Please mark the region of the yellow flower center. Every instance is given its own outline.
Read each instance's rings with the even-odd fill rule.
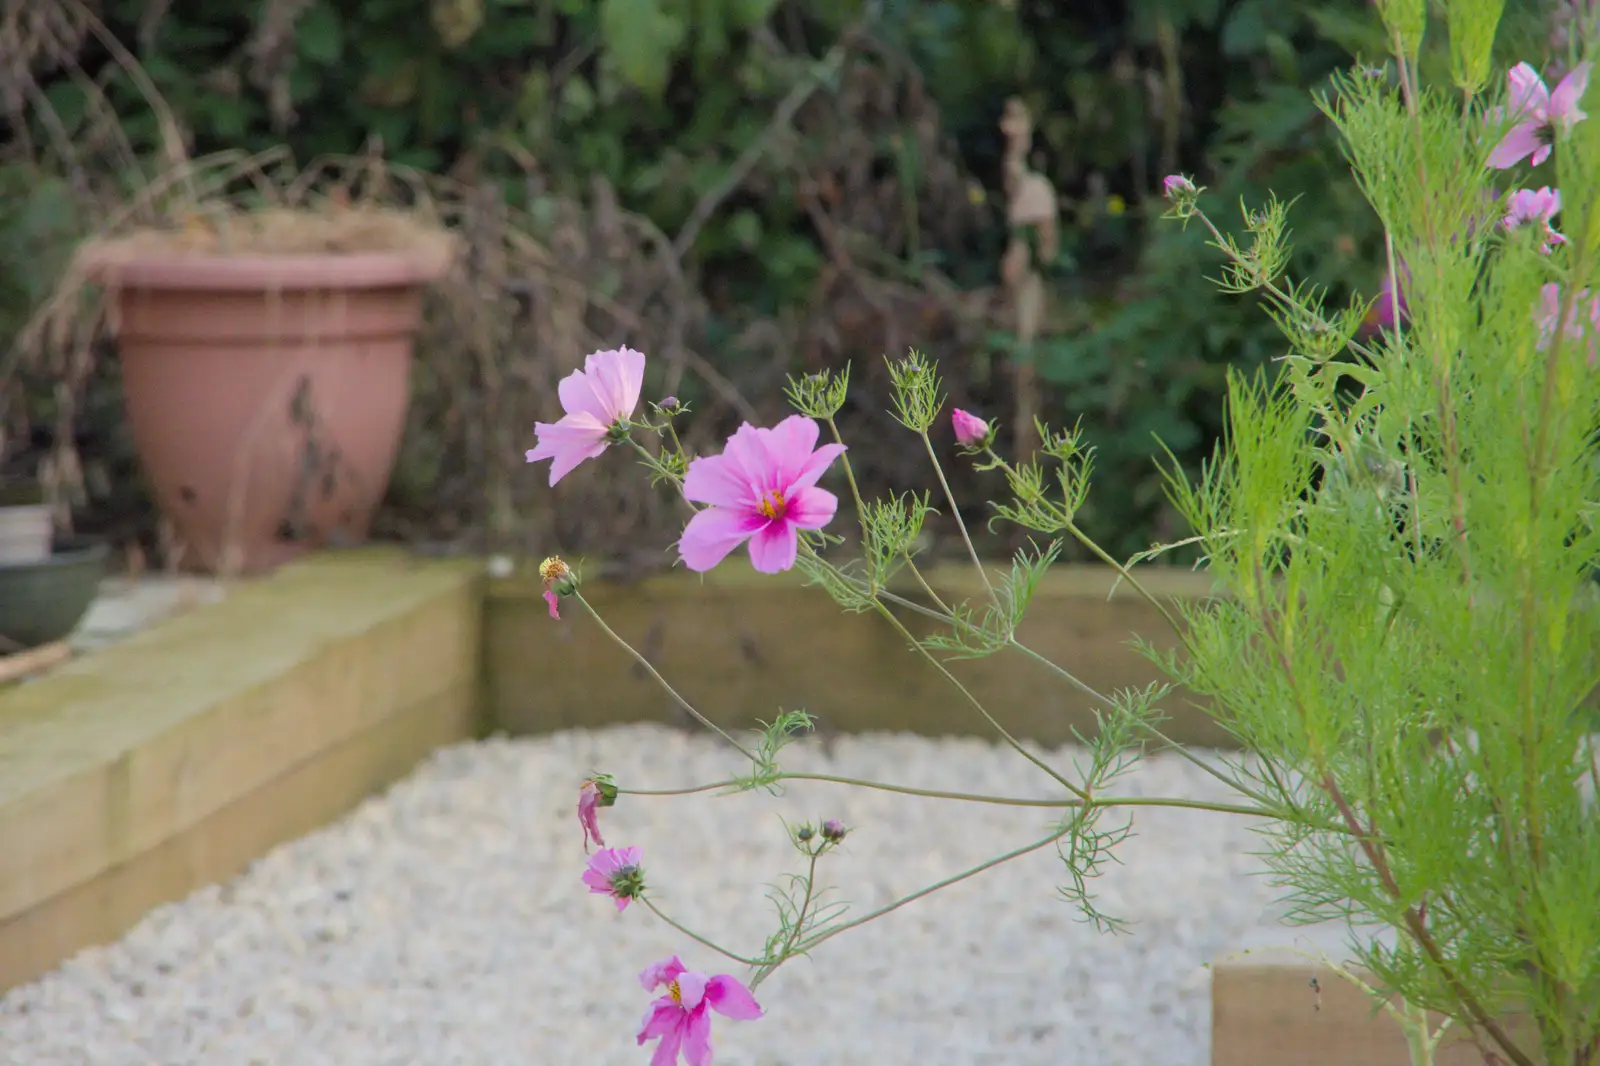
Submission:
[[[543,560],[539,567],[539,573],[542,580],[548,584],[567,576],[569,572],[567,564],[558,557],[553,556]]]
[[[785,511],[785,499],[782,493],[773,491],[762,499],[758,506],[758,511],[765,517],[769,519],[778,519]]]
[[[672,1000],[680,1005],[682,1004],[681,990],[677,981],[672,981],[667,985],[667,990]]]

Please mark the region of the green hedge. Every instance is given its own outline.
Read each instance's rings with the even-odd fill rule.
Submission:
[[[1225,368],[1268,363],[1281,349],[1274,327],[1250,301],[1220,296],[1202,278],[1215,270],[1198,231],[1157,222],[1161,175],[1183,170],[1214,191],[1207,201],[1229,224],[1270,189],[1294,197],[1295,275],[1327,287],[1335,300],[1377,290],[1380,236],[1311,97],[1331,72],[1380,49],[1380,27],[1366,0],[1015,0],[360,0],[102,0],[102,17],[192,133],[194,151],[289,144],[297,158],[358,151],[378,139],[388,159],[496,185],[506,202],[535,212],[550,195],[588,199],[597,176],[666,235],[675,235],[751,144],[765,137],[762,154],[702,227],[684,259],[705,307],[697,342],[715,368],[751,396],[776,397],[782,372],[851,357],[865,386],[879,389],[886,336],[939,356],[956,398],[1008,421],[1007,361],[1033,357],[1049,392],[1045,415],[1058,424],[1081,418],[1102,472],[1085,525],[1122,553],[1174,532],[1153,461],[1157,438],[1190,465],[1209,452],[1218,431]],[[1013,94],[1037,115],[1036,163],[1063,196],[1064,245],[1052,272],[1050,328],[1031,353],[948,293],[994,286],[1005,232],[1000,207],[998,115]],[[898,449],[868,395],[856,417],[869,487],[921,488],[929,483],[914,451]],[[80,61],[104,80],[137,149],[154,152],[159,132],[138,88],[91,39]],[[83,129],[86,96],[71,77],[46,75],[46,99],[68,129]],[[771,129],[786,96],[816,78],[826,83],[800,110],[794,133]],[[1512,24],[1507,47],[1535,47],[1544,33],[1530,0]],[[50,225],[0,220],[0,255],[17,256],[18,236]],[[735,420],[692,380],[682,390],[716,418]],[[856,44],[841,69],[818,67],[846,32]],[[764,322],[787,360],[748,340]],[[840,163],[841,136],[854,134],[855,169]],[[90,447],[110,448],[110,430],[89,433]],[[817,209],[843,228],[823,233]],[[930,294],[936,314],[905,294]],[[849,336],[852,313],[871,326]]]

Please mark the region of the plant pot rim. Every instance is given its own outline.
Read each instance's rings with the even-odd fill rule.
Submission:
[[[79,566],[88,562],[98,562],[110,556],[110,543],[102,538],[82,536],[57,537],[52,544],[52,552],[49,557],[34,561],[14,563],[0,563],[0,574]]]
[[[434,248],[346,253],[338,252],[299,254],[231,254],[193,253],[170,250],[133,251],[125,248],[90,246],[85,249],[80,264],[90,279],[111,289],[158,289],[220,292],[287,291],[390,288],[425,284],[437,280],[450,268],[451,257]]]

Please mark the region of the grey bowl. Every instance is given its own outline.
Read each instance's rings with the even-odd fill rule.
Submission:
[[[56,539],[50,558],[32,562],[0,564],[0,638],[0,654],[24,650],[63,639],[74,630],[96,598],[101,580],[105,577],[111,547],[103,541],[79,536]]]

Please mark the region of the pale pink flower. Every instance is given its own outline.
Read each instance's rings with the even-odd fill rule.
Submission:
[[[638,847],[620,848],[607,848],[596,853],[590,858],[581,879],[589,887],[591,894],[603,894],[614,898],[619,913],[644,890],[640,867],[641,853]]]
[[[1587,340],[1588,360],[1592,366],[1597,362],[1597,340],[1600,336],[1600,297],[1593,296],[1587,288],[1578,292],[1568,315],[1565,331],[1567,339],[1578,341]],[[1539,325],[1539,349],[1546,348],[1555,336],[1562,307],[1561,287],[1552,281],[1541,288],[1541,307],[1538,315]]]
[[[586,852],[592,837],[594,843],[603,847],[605,844],[598,825],[598,810],[602,796],[598,784],[592,780],[584,782],[580,789],[580,798],[578,806],[578,815],[584,835],[584,844]]]
[[[665,985],[666,994],[656,999],[643,1020],[637,1039],[639,1046],[654,1038],[660,1040],[651,1058],[651,1066],[674,1066],[680,1051],[688,1066],[710,1066],[712,1059],[709,1008],[732,1020],[753,1020],[762,1017],[764,1013],[747,987],[730,975],[709,976],[686,968],[675,954],[670,959],[653,964],[640,974],[640,981],[646,991],[651,993]]]
[[[1400,281],[1398,286],[1394,274],[1386,272],[1381,284],[1377,299],[1369,309],[1363,321],[1363,329],[1368,332],[1386,330],[1391,330],[1395,327],[1397,306],[1400,320],[1409,319],[1409,310],[1405,290],[1411,279],[1407,265],[1399,261]]]
[[[643,353],[624,347],[617,350],[597,351],[587,356],[583,370],[576,370],[559,382],[558,393],[565,415],[554,424],[534,423],[538,444],[526,453],[526,462],[552,459],[549,484],[553,486],[582,461],[598,457],[609,444],[614,427],[630,418],[638,402],[642,386],[645,358]]]
[[[558,609],[560,588],[566,587],[571,577],[571,571],[565,562],[558,557],[547,557],[540,565],[539,572],[544,585],[543,596],[548,605],[550,617],[557,620],[560,618]]]
[[[1557,133],[1565,134],[1578,122],[1588,117],[1578,106],[1587,88],[1590,64],[1585,62],[1579,64],[1559,82],[1553,93],[1549,90],[1535,69],[1527,63],[1520,63],[1509,72],[1510,116],[1514,124],[1487,158],[1488,166],[1505,170],[1531,155],[1531,165],[1538,166],[1549,157]],[[1497,124],[1505,120],[1505,109],[1495,108],[1490,115],[1491,123]]]
[[[953,409],[952,414],[952,424],[957,442],[964,447],[980,447],[990,435],[990,427],[986,421],[961,409]]]
[[[1561,200],[1559,191],[1546,186],[1536,190],[1518,190],[1511,198],[1508,211],[1503,220],[1504,227],[1509,231],[1524,225],[1537,225],[1542,230],[1540,250],[1548,255],[1554,245],[1565,243],[1566,238],[1552,227],[1551,220],[1561,209]]]
[[[681,558],[690,571],[707,572],[748,539],[751,564],[762,573],[777,573],[793,567],[798,549],[798,530],[822,529],[834,516],[839,501],[831,492],[815,487],[818,479],[845,449],[840,443],[816,447],[820,426],[812,419],[794,414],[770,429],[743,424],[728,441],[721,455],[696,458],[690,463],[682,487],[686,500],[712,505],[694,514],[678,543]]]

